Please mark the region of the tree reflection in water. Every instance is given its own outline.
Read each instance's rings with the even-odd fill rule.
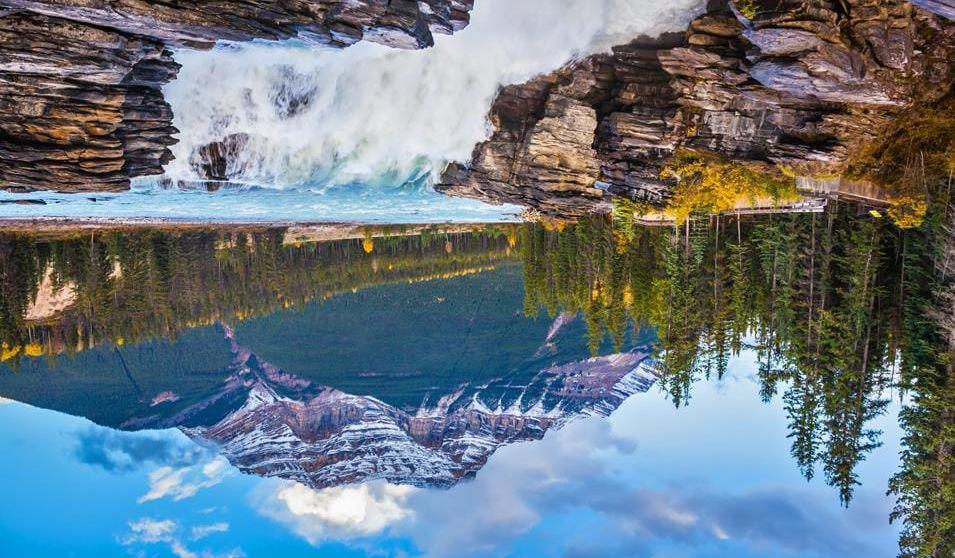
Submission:
[[[285,229],[91,232],[55,236],[8,234],[0,236],[0,327],[4,363],[14,370],[21,358],[69,354],[105,344],[120,345],[158,337],[171,337],[186,329],[219,321],[233,322],[376,285],[471,273],[509,261],[524,261],[525,314],[582,314],[591,353],[608,344],[619,350],[632,330],[656,330],[660,385],[676,406],[689,405],[694,383],[724,377],[730,357],[747,348],[756,352],[762,398],[781,397],[788,415],[792,457],[807,480],[820,471],[846,506],[852,498],[859,464],[880,442],[880,432],[869,426],[895,395],[905,402],[899,417],[906,432],[899,470],[887,488],[898,500],[892,519],[904,522],[900,543],[902,556],[950,557],[955,549],[955,376],[952,371],[951,234],[943,208],[931,208],[920,228],[904,230],[856,205],[832,202],[822,213],[694,217],[679,225],[645,226],[623,212],[570,224],[548,223],[478,227],[471,230],[366,230],[356,237],[305,243]]]
[[[526,313],[582,312],[586,317],[588,342],[595,349],[606,337],[619,344],[630,327],[652,327],[657,331],[661,385],[676,406],[689,405],[694,382],[724,376],[729,358],[745,347],[756,350],[761,395],[766,401],[780,393],[789,419],[792,457],[807,480],[819,469],[848,506],[858,482],[856,468],[869,452],[880,445],[880,432],[867,425],[885,410],[890,396],[897,395],[906,402],[899,417],[906,432],[900,467],[888,490],[898,498],[892,519],[905,522],[900,542],[902,556],[951,556],[955,548],[955,467],[952,462],[955,442],[955,381],[949,332],[951,279],[945,272],[946,229],[943,211],[935,207],[920,228],[902,231],[860,206],[832,202],[824,212],[754,216],[698,216],[678,225],[642,226],[624,212],[565,225],[541,224],[522,228],[520,246],[525,265]]]
[[[224,321],[240,320],[371,286],[451,274],[465,274],[509,260],[516,233],[515,225],[456,227],[449,232],[437,227],[368,227],[336,240],[309,242],[287,228],[109,231],[50,235],[0,234],[0,338],[3,344],[3,360],[15,364],[19,357],[71,353],[105,343],[120,344],[159,337],[169,337],[184,329]],[[49,290],[71,300],[63,309],[52,308]]]

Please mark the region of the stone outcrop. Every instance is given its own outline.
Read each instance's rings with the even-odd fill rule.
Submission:
[[[0,186],[9,189],[49,188],[68,191],[87,190],[118,190],[128,187],[129,177],[155,173],[172,157],[167,147],[173,143],[172,111],[161,95],[160,86],[175,76],[179,67],[161,41],[35,14],[13,13],[0,18]]]
[[[364,39],[404,48],[423,48],[433,44],[433,33],[451,33],[467,26],[473,0],[375,0],[290,2],[274,0],[195,0],[188,2],[145,2],[135,0],[1,0],[0,8],[9,11],[22,10],[110,29],[129,35],[148,36],[172,46],[208,47],[220,40],[245,41],[254,39],[277,40],[295,38],[338,47],[347,46]]]
[[[221,140],[204,145],[195,152],[190,159],[190,166],[196,169],[199,176],[211,181],[226,181],[236,172],[241,169],[232,168],[237,165],[236,161],[240,160],[239,155],[249,142],[249,135],[240,133],[228,135]]]
[[[673,184],[659,177],[663,164],[680,148],[711,151],[754,164],[776,164],[803,176],[832,176],[844,171],[851,152],[879,135],[879,130],[907,107],[941,98],[950,91],[955,70],[955,24],[941,16],[903,1],[846,0],[839,2],[786,0],[760,3],[751,21],[726,1],[711,1],[706,14],[694,20],[686,34],[634,41],[520,85],[503,88],[491,108],[492,137],[476,147],[469,164],[451,164],[438,187],[439,191],[496,202],[520,203],[548,213],[566,216],[608,209],[604,190],[655,203],[667,196]]]
[[[451,33],[467,26],[472,0],[378,0],[291,2],[268,0],[202,0],[178,3],[141,2],[136,0],[0,0],[0,188],[10,190],[53,189],[63,191],[106,191],[126,189],[132,177],[159,174],[172,155],[167,147],[175,142],[171,109],[162,96],[161,87],[177,76],[178,68],[170,48],[210,48],[217,40],[286,39],[291,37],[340,48],[364,39],[401,48],[421,48],[433,45],[433,33]]]

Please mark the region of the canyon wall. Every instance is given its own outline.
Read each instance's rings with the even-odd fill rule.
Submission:
[[[951,90],[955,33],[951,1],[795,0],[749,2],[746,16],[725,0],[711,0],[706,14],[696,19],[685,33],[638,39],[521,84],[502,88],[490,112],[493,135],[475,148],[470,162],[450,165],[437,188],[450,194],[527,205],[548,213],[570,216],[608,208],[607,192],[658,202],[667,196],[673,183],[660,178],[661,167],[680,148],[702,149],[805,176],[836,176],[845,169],[849,156],[907,108],[939,99]],[[296,3],[261,0],[228,1],[210,0],[171,5],[124,0],[0,0],[0,188],[9,190],[110,191],[127,189],[131,177],[160,174],[175,141],[171,110],[160,89],[176,76],[175,48],[210,48],[217,40],[284,39],[293,38],[339,48],[365,39],[407,49],[431,46],[434,33],[451,33],[466,26],[473,0],[318,2]],[[212,145],[200,165],[210,178],[217,178],[230,150]]]
[[[881,129],[908,107],[941,99],[950,91],[955,64],[955,24],[941,15],[947,12],[942,2],[921,2],[939,14],[903,1],[848,0],[842,1],[784,0],[777,2],[755,2],[756,9],[746,17],[727,1],[711,1],[706,14],[695,20],[685,34],[638,40],[614,48],[612,53],[592,56],[529,82],[502,89],[491,110],[492,137],[476,147],[469,164],[451,164],[437,187],[442,192],[496,202],[521,203],[546,213],[567,216],[608,209],[607,192],[656,203],[668,196],[673,183],[660,177],[664,163],[680,148],[704,150],[805,176],[835,176],[844,171],[852,152],[877,137]]]
[[[175,142],[171,110],[160,89],[176,76],[179,67],[172,57],[174,48],[210,48],[219,40],[232,41],[298,39],[330,47],[344,47],[364,39],[400,48],[423,48],[433,44],[433,33],[451,33],[467,26],[472,0],[382,0],[291,2],[273,0],[207,1],[167,4],[132,0],[0,0],[0,190],[109,191],[127,189],[131,177],[159,174],[172,155],[167,147]]]

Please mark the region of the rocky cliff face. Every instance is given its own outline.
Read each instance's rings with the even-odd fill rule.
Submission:
[[[163,414],[164,403],[177,400],[175,394],[163,393],[154,397],[149,416],[130,419],[124,428],[179,427],[191,437],[206,445],[213,442],[233,465],[247,473],[291,479],[316,489],[375,479],[404,484],[447,487],[476,474],[498,447],[515,442],[541,439],[547,430],[559,427],[578,417],[590,415],[607,416],[632,394],[647,391],[657,378],[651,361],[645,353],[629,352],[544,368],[529,385],[517,385],[505,378],[475,390],[460,389],[412,409],[400,409],[369,396],[352,395],[296,377],[262,361],[232,340],[236,361],[233,374],[212,395],[170,416]],[[520,390],[513,402],[502,406],[502,391]]]
[[[712,1],[706,14],[694,21],[685,35],[636,40],[520,85],[503,88],[493,106],[490,116],[494,131],[490,139],[475,148],[470,164],[450,166],[437,189],[448,193],[498,202],[522,203],[549,213],[567,216],[607,208],[604,191],[653,202],[667,197],[671,184],[659,177],[664,162],[680,147],[718,152],[739,160],[782,165],[799,175],[839,175],[854,149],[877,136],[881,128],[908,106],[941,98],[950,91],[955,70],[955,23],[942,17],[949,11],[944,2],[919,2],[926,10],[901,0],[848,0],[838,1],[782,0],[756,3],[756,12],[745,16],[727,1]]]
[[[244,41],[255,39],[278,40],[297,37],[312,42],[340,47],[347,46],[364,39],[404,48],[420,48],[433,45],[433,33],[451,33],[467,26],[474,0],[377,0],[292,2],[271,0],[196,0],[188,2],[163,3],[132,0],[3,0],[0,4],[8,11],[23,11],[80,22],[93,26],[112,29],[128,35],[147,36],[172,46],[207,47],[219,40]]]
[[[217,40],[285,39],[295,37],[333,47],[343,47],[364,39],[402,48],[421,48],[433,44],[433,33],[451,33],[466,26],[473,0],[379,0],[292,2],[265,0],[218,1],[205,0],[183,3],[160,3],[131,0],[0,0],[0,188],[11,190],[52,189],[64,191],[97,191],[126,189],[132,177],[157,174],[172,155],[168,148],[173,142],[172,112],[160,93],[163,85],[176,77],[177,69],[170,47],[210,48]]]
[[[127,188],[130,177],[155,173],[172,157],[167,147],[173,143],[172,111],[161,95],[160,86],[175,77],[179,67],[163,44],[157,40],[41,15],[16,12],[0,18],[0,186],[8,189],[51,188],[63,190],[115,190]]]

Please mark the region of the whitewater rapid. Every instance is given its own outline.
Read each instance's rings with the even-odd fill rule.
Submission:
[[[364,187],[428,184],[451,161],[467,161],[475,144],[489,137],[487,113],[497,89],[555,69],[573,59],[595,53],[642,34],[654,36],[669,31],[681,31],[702,11],[704,0],[477,0],[470,26],[452,36],[437,36],[434,48],[418,51],[403,51],[363,42],[344,50],[322,49],[294,42],[221,45],[210,51],[179,51],[175,56],[183,66],[178,78],[164,89],[174,111],[179,143],[172,148],[177,158],[165,168],[168,177],[182,181],[198,178],[188,162],[199,147],[232,134],[246,134],[250,141],[230,166],[230,179],[266,187],[319,189],[360,184]]]

